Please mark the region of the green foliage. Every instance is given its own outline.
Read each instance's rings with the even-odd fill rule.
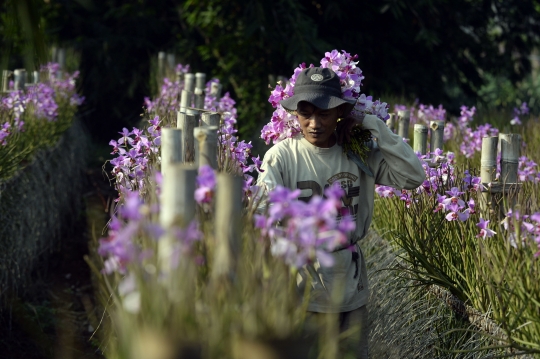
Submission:
[[[540,113],[540,83],[538,80],[538,74],[534,74],[529,75],[516,85],[512,83],[509,79],[499,76],[486,75],[487,83],[481,87],[478,94],[479,96],[480,108],[492,108],[507,109],[511,111],[514,107],[518,107],[524,102],[526,102],[532,113],[536,114]]]
[[[531,214],[539,211],[538,200],[540,193],[538,184],[529,182],[523,184],[521,191],[504,200],[500,196],[492,195],[492,201],[496,204],[493,211],[481,210],[484,199],[478,192],[467,192],[466,199],[473,198],[477,205],[476,212],[466,222],[456,221],[448,222],[442,213],[434,213],[437,203],[437,196],[415,195],[410,208],[406,208],[404,202],[396,198],[375,200],[374,224],[379,232],[392,239],[392,243],[406,252],[402,258],[410,264],[410,274],[419,281],[427,285],[436,284],[446,288],[466,303],[485,313],[499,325],[502,331],[494,334],[507,348],[532,353],[540,353],[537,339],[540,335],[540,287],[536,279],[540,274],[540,265],[534,254],[539,250],[532,237],[521,243],[520,229],[521,220],[514,223],[515,229],[505,230],[499,214],[499,208],[508,209],[514,200],[516,204],[513,208],[523,214]],[[537,143],[540,135],[537,121],[532,120],[525,124],[523,135],[533,148],[527,148],[527,155],[538,161]],[[489,227],[498,233],[492,238],[478,238],[479,229],[476,225],[480,217],[491,220]],[[460,186],[461,172],[457,171],[458,183],[440,179],[437,193],[442,194],[454,186]],[[479,168],[479,158],[468,161],[465,167],[465,159],[458,155],[456,169],[468,168],[472,170]],[[515,243],[510,240],[514,234],[516,238]]]
[[[177,21],[176,2],[166,0],[127,2],[118,0],[100,1],[90,0],[82,1],[52,0],[45,7],[42,13],[47,25],[47,35],[49,42],[72,48],[80,55],[81,88],[86,100],[82,107],[81,116],[95,140],[107,143],[123,127],[130,127],[139,121],[144,97],[151,93],[148,86],[150,58],[162,49],[171,47],[176,37],[181,31]]]
[[[432,211],[434,205],[418,198],[419,202],[415,211],[405,210],[399,199],[379,200],[374,217],[376,226],[379,231],[385,231],[395,245],[405,250],[407,255],[403,258],[411,264],[410,272],[418,280],[426,285],[437,284],[449,290],[465,302],[486,313],[500,325],[506,335],[506,344],[515,348],[528,351],[540,350],[535,340],[540,334],[540,318],[538,317],[540,290],[535,280],[540,271],[538,264],[534,257],[535,250],[534,243],[526,243],[514,249],[505,237],[502,226],[497,227],[499,235],[483,240],[475,237],[479,230],[475,227],[476,217],[465,224],[460,222],[445,223],[444,217],[435,219]],[[391,223],[390,216],[403,220],[398,223]],[[386,232],[394,224],[396,229],[390,232]]]
[[[243,135],[252,134],[268,120],[271,108],[267,101],[269,74],[290,76],[292,69],[302,62],[315,62],[319,59],[315,54],[321,54],[332,46],[319,39],[317,24],[310,18],[304,15],[306,9],[297,1],[283,0],[269,2],[260,0],[251,2],[210,0],[208,1],[186,1],[180,8],[180,22],[184,30],[183,35],[176,47],[179,53],[187,58],[194,69],[202,68],[213,76],[221,79],[226,88],[232,89],[240,114],[239,125]]]
[[[506,78],[515,83],[529,74],[530,66],[529,56],[539,43],[538,2],[517,0],[493,2],[487,1],[391,1],[364,3],[340,0],[266,1],[214,0],[175,2],[170,0],[144,1],[126,3],[118,0],[99,1],[91,0],[76,2],[65,0],[52,0],[42,8],[50,42],[71,44],[82,53],[81,71],[84,78],[83,89],[93,116],[86,121],[95,137],[107,142],[122,127],[128,127],[138,121],[143,97],[150,93],[148,86],[150,60],[160,51],[176,53],[178,62],[191,64],[192,69],[220,79],[238,102],[240,130],[243,136],[258,137],[258,131],[269,118],[271,108],[267,102],[269,75],[289,77],[300,62],[317,64],[326,51],[336,48],[359,54],[359,65],[365,73],[365,91],[371,94],[394,93],[436,104],[442,103],[455,114],[461,104],[476,104],[478,93],[491,76]]]
[[[319,35],[334,47],[359,54],[360,66],[366,74],[365,84],[368,92],[375,93],[387,92],[421,98],[428,103],[450,105],[455,112],[465,99],[469,103],[474,102],[477,92],[484,82],[483,74],[492,74],[509,78],[512,84],[530,72],[529,56],[538,42],[538,1],[507,1],[501,2],[479,1],[397,1],[391,0],[367,4],[356,2],[321,0],[309,5],[305,0],[307,15],[315,20],[321,30]],[[447,91],[452,88],[457,88],[458,92],[452,95]]]
[[[20,67],[22,66],[21,60],[24,60],[24,64],[28,71],[38,69],[46,60],[46,54],[42,19],[41,14],[44,4],[36,0],[7,0],[0,5],[0,47],[2,50],[2,55],[0,59],[1,68],[4,69],[12,65]],[[11,53],[16,56],[10,58]]]
[[[56,325],[57,317],[56,309],[52,308],[51,303],[47,300],[42,301],[44,302],[34,305],[30,303],[25,303],[26,310],[26,317],[30,320],[35,321],[38,326],[39,330],[44,332],[48,331],[52,331]]]
[[[58,117],[55,121],[51,121],[41,118],[37,118],[33,115],[31,107],[21,118],[25,123],[23,132],[14,131],[6,140],[7,144],[0,147],[0,182],[7,180],[23,167],[31,162],[34,154],[39,150],[53,147],[58,141],[61,136],[72,124],[76,110],[76,106],[71,105],[68,99],[59,94],[56,99],[59,108]],[[13,114],[8,111],[0,111],[0,123],[12,122],[11,118]]]
[[[376,358],[458,359],[471,359],[491,357],[504,352],[498,349],[474,351],[479,348],[488,347],[494,343],[491,339],[479,333],[473,325],[455,314],[447,304],[426,287],[419,284],[416,278],[402,269],[407,265],[399,256],[403,254],[403,250],[394,248],[385,240],[378,236],[373,230],[361,241],[369,276],[371,293],[369,306],[371,322],[370,339],[370,356]]]

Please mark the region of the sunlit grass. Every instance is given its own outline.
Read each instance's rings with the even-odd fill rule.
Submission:
[[[405,250],[404,260],[409,263],[408,271],[418,280],[426,285],[437,284],[447,289],[466,303],[490,316],[500,327],[504,333],[504,338],[500,338],[505,345],[533,353],[540,353],[540,285],[536,279],[540,274],[540,265],[535,255],[539,248],[530,235],[523,243],[518,239],[513,243],[509,238],[515,230],[505,230],[498,209],[490,214],[477,212],[464,222],[446,220],[443,214],[434,212],[437,199],[424,195],[414,195],[416,203],[407,208],[399,198],[377,199],[375,204],[374,227],[396,246]],[[513,194],[516,205],[513,209],[529,215],[539,211],[540,185],[527,181],[518,194]],[[538,144],[540,137],[540,130],[537,119],[530,119],[523,127],[509,128],[514,132],[521,133],[527,145],[522,153],[538,161]],[[480,162],[479,153],[471,159],[456,154],[457,179],[462,178],[464,168],[478,173]],[[498,233],[492,238],[478,238],[479,229],[476,225],[481,217],[491,220],[490,228]],[[456,184],[448,182],[437,191],[442,194]],[[502,201],[499,196],[498,203],[506,214],[509,199]],[[481,200],[477,193],[468,193],[466,198],[473,197],[478,205]],[[453,140],[445,145],[446,149],[455,149],[458,145]],[[521,235],[518,222],[515,229],[517,239]]]

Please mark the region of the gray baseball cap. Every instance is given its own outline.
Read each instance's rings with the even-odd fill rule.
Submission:
[[[345,104],[344,116],[348,115],[356,103],[356,99],[343,99],[340,84],[340,80],[336,73],[330,69],[326,68],[313,67],[305,69],[299,74],[295,83],[293,96],[279,102],[286,110],[295,111],[299,102],[304,101],[308,102],[321,109],[330,109]]]

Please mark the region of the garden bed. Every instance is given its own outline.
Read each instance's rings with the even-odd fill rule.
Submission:
[[[467,322],[442,300],[424,286],[419,286],[413,278],[407,278],[400,269],[403,265],[389,243],[372,230],[361,243],[366,256],[371,292],[369,304],[370,316],[370,358],[403,358],[466,358],[470,359],[490,357],[503,354],[500,350],[479,350],[479,348],[491,346],[497,344],[475,326]],[[457,350],[465,353],[456,354]]]
[[[81,123],[76,119],[54,147],[37,152],[30,163],[9,179],[0,183],[0,248],[0,296],[3,302],[24,289],[31,279],[31,274],[38,264],[47,261],[47,256],[60,247],[61,238],[69,238],[72,225],[81,214],[81,194],[83,186],[85,159],[87,152],[87,136]]]

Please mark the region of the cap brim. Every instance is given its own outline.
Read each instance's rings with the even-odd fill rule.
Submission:
[[[352,99],[348,100],[334,96],[324,95],[318,94],[302,93],[304,94],[297,94],[289,98],[283,100],[279,102],[285,109],[289,111],[293,111],[297,110],[298,103],[302,101],[308,102],[321,109],[329,109],[344,105],[345,110],[343,116],[347,116],[354,107],[356,100]]]

